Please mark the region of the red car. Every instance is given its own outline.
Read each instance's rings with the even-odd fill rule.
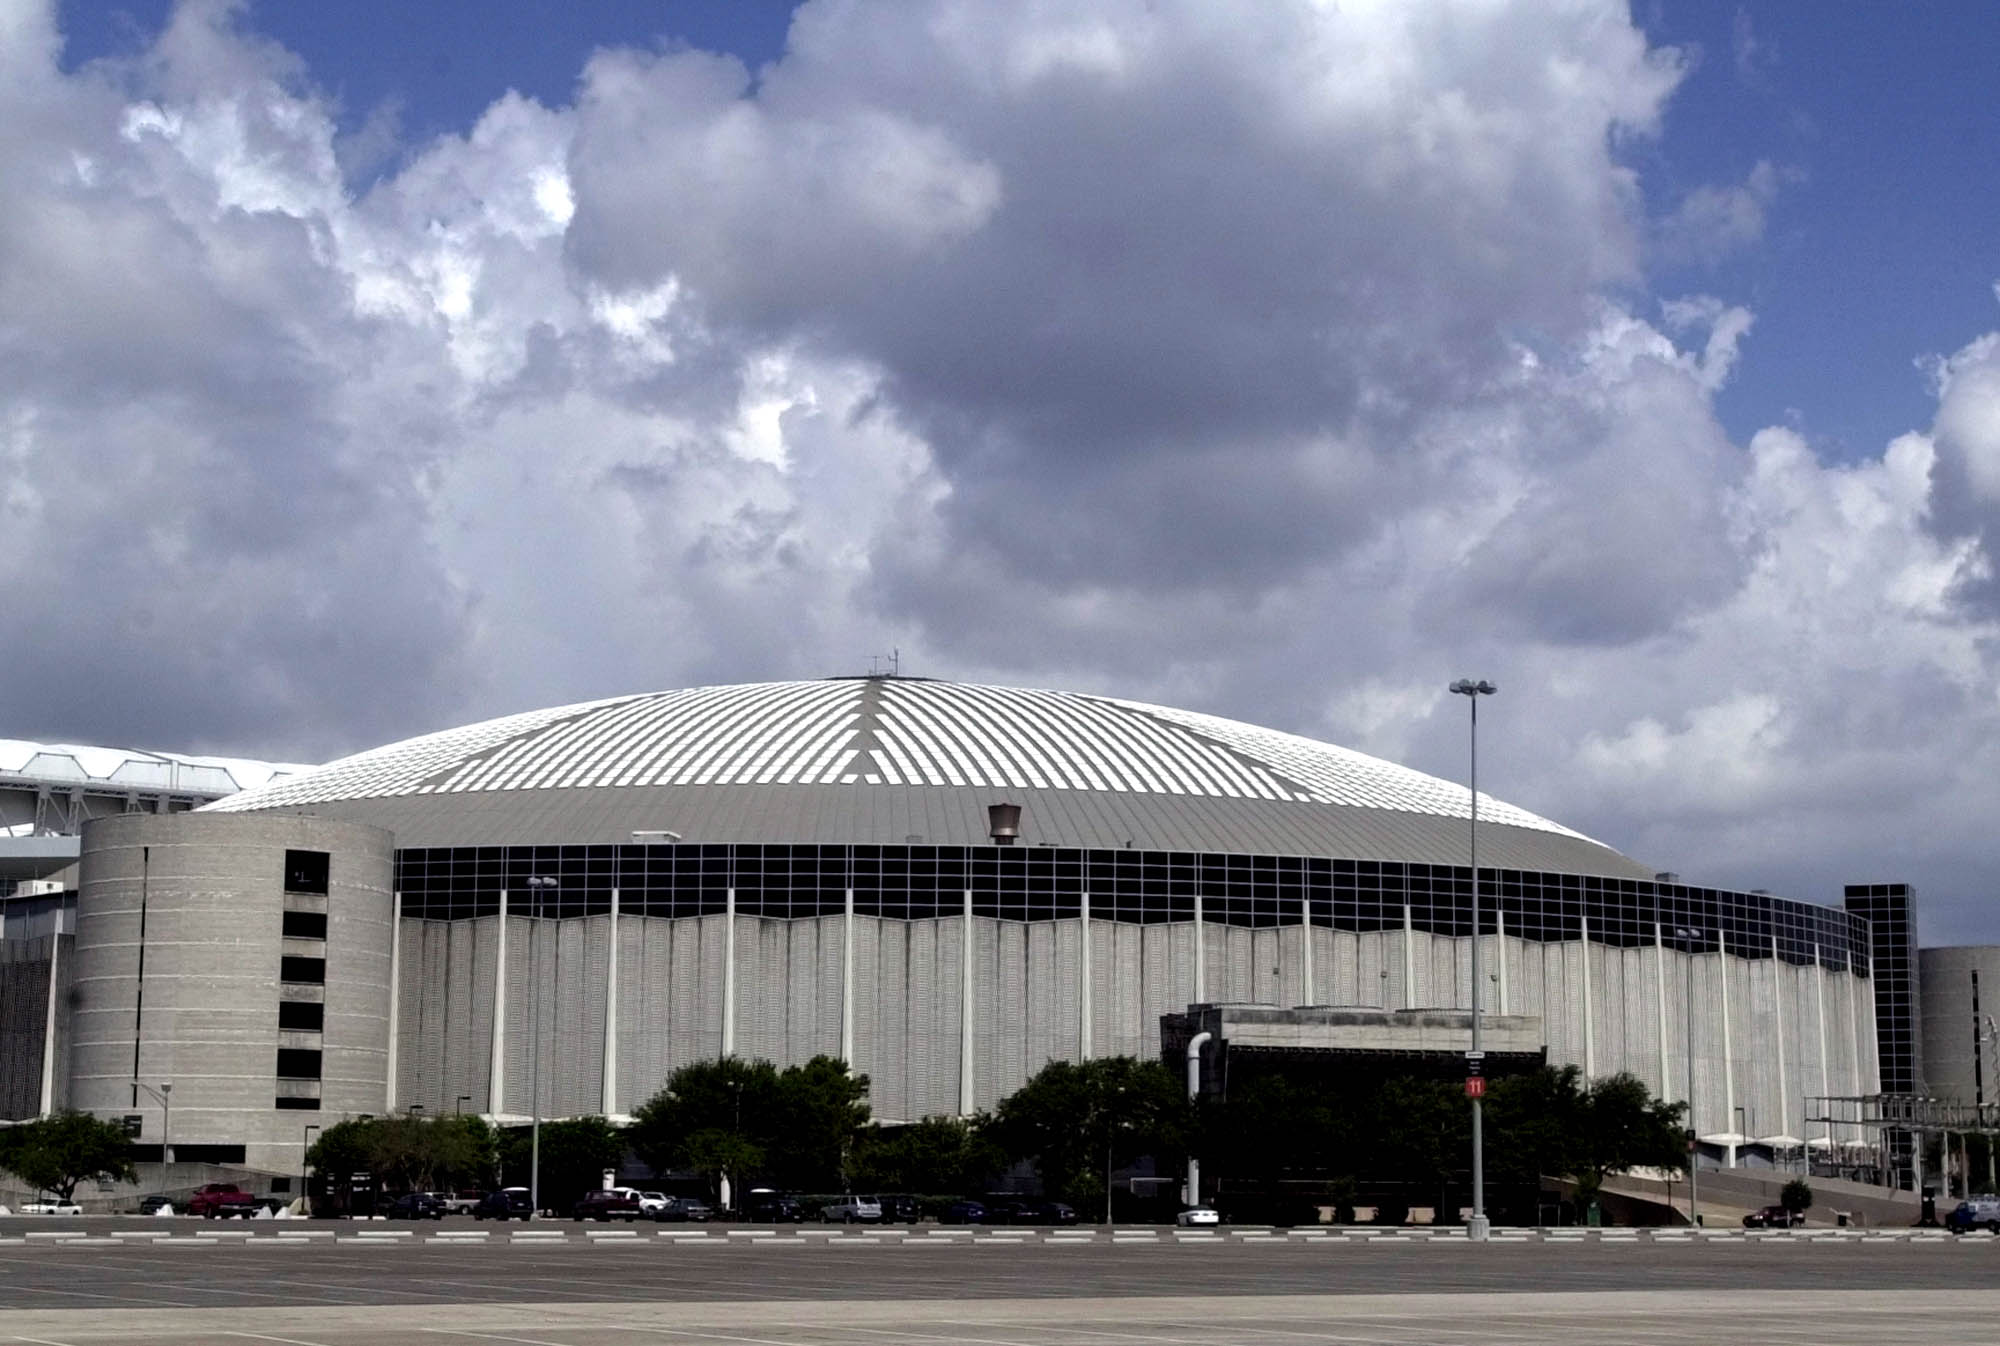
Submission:
[[[205,1218],[252,1217],[262,1204],[256,1197],[229,1183],[213,1183],[198,1188],[188,1202],[187,1209],[189,1214]]]
[[[572,1220],[579,1221],[590,1219],[602,1222],[618,1218],[632,1223],[640,1214],[640,1203],[636,1196],[623,1189],[587,1191],[572,1208]]]

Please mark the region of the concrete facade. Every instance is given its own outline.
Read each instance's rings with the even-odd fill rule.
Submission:
[[[127,815],[86,824],[77,904],[68,1103],[103,1116],[141,1116],[140,1154],[170,1145],[177,1155],[289,1173],[298,1169],[304,1125],[386,1107],[390,1044],[392,840],[378,829],[303,817],[195,815]],[[324,892],[298,891],[287,871],[293,855],[326,856]],[[319,1028],[287,1027],[279,1006],[288,1001],[323,1007],[301,1022],[318,1021]],[[323,918],[323,936],[288,934],[290,911]],[[141,1086],[170,1094],[171,1108]]]
[[[901,1120],[990,1109],[1049,1060],[1159,1053],[1161,1018],[1200,1001],[1448,1010],[1469,1004],[1470,941],[1411,930],[1355,932],[1298,924],[1258,929],[1209,922],[1011,921],[972,917],[969,959],[963,916],[905,921],[856,916],[782,920],[737,916],[616,917],[616,979],[611,917],[507,918],[504,1027],[494,1032],[500,917],[401,922],[397,1105],[525,1117],[533,1110],[532,1078],[540,1068],[542,1114],[630,1113],[682,1065],[728,1052],[793,1065],[818,1054],[843,1056],[869,1078],[875,1115]],[[1763,956],[1677,951],[1663,936],[1652,948],[1487,936],[1488,1010],[1534,1024],[1551,1063],[1579,1065],[1590,1078],[1626,1070],[1669,1100],[1686,1096],[1690,984],[1698,1129],[1704,1137],[1803,1135],[1804,1096],[1875,1092],[1873,999],[1865,976]]]
[[[2000,1103],[2000,985],[2000,945],[1924,948],[1919,956],[1923,1008],[1922,1055],[1925,1091],[1934,1097],[1971,1104]]]

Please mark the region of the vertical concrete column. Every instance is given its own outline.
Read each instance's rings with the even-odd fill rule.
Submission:
[[[509,894],[504,888],[499,891],[499,905],[493,1016],[490,1052],[488,1112],[495,1117],[505,1111],[505,1040],[509,910]]]
[[[1666,992],[1665,953],[1662,924],[1655,922],[1655,935],[1656,999],[1658,1019],[1659,1097],[1668,1098],[1670,1086],[1668,1020]],[[1687,1120],[1692,1127],[1692,1116]]]
[[[851,1065],[854,1059],[854,1038],[855,1026],[854,1003],[854,963],[855,913],[854,890],[850,887],[845,890],[843,914],[843,944],[842,1001],[840,1039],[842,1060]]]
[[[1508,967],[1507,944],[1503,910],[1496,899],[1493,908],[1495,922],[1497,955],[1495,959],[1499,991],[1499,1014],[1511,1014],[1510,977]]]
[[[59,1010],[58,985],[61,962],[61,911],[58,907],[51,944],[48,991],[46,1001],[45,1026],[38,1116],[49,1118],[55,1111],[56,1030]]]
[[[1824,993],[1825,979],[1821,947],[1816,943],[1814,947],[1815,984],[1817,1010],[1817,1022],[1822,1098],[1830,1096],[1830,1067],[1827,1043],[1825,1001]],[[1831,1146],[1832,1140],[1832,1127],[1829,1122],[1824,1133]]]
[[[1205,922],[1203,894],[1198,887],[1194,897],[1194,1003],[1203,1003],[1207,1000],[1206,991]]]
[[[618,1040],[617,1033],[619,960],[620,889],[613,887],[610,896],[610,924],[608,970],[605,992],[605,1024],[602,1051],[600,1112],[607,1117],[616,1113]]]
[[[1723,1126],[1731,1135],[1735,1124],[1734,1083],[1732,1064],[1732,1032],[1729,990],[1729,973],[1726,929],[1718,927],[1718,960],[1722,1033],[1722,1069],[1724,1092]],[[1726,1147],[1726,1162],[1729,1167],[1735,1167],[1737,1162],[1737,1146],[1732,1143]]]
[[[1777,937],[1774,931],[1771,937],[1771,950],[1773,973],[1773,1001],[1776,1029],[1776,1056],[1780,1121],[1777,1135],[1789,1135],[1788,1093],[1786,1086],[1786,1046],[1783,1004],[1784,990],[1782,975],[1782,961]]]
[[[1410,905],[1406,902],[1403,906],[1403,934],[1402,947],[1404,970],[1402,1008],[1407,1009],[1412,1007],[1415,989],[1414,936],[1412,912]]]
[[[1584,1078],[1587,1083],[1596,1077],[1594,1022],[1594,998],[1591,972],[1590,935],[1587,914],[1580,913],[1580,959],[1582,970],[1583,1033],[1584,1037]]]
[[[1080,1058],[1086,1061],[1093,1058],[1092,968],[1090,894],[1086,891],[1080,895],[1080,997],[1079,1002]]]
[[[388,1027],[385,1072],[385,1111],[393,1115],[397,1105],[399,1058],[400,981],[402,917],[402,893],[398,890],[392,894],[392,910],[389,941],[390,965],[387,1016]]]
[[[1853,957],[1850,951],[1848,962],[1848,1012],[1851,1048],[1851,1079],[1848,1095],[1861,1096],[1870,1092],[1866,1087],[1860,1046],[1861,1040],[1858,1024],[1859,1002],[1864,988],[1872,994],[1872,983],[1866,987],[1854,973]],[[1856,1139],[1866,1139],[1866,1133],[1857,1128]]]
[[[733,886],[726,890],[725,901],[724,979],[722,1009],[720,1055],[725,1058],[735,1055],[736,985],[736,891]]]
[[[1308,891],[1302,897],[1301,903],[1302,977],[1302,1004],[1310,1005],[1318,1002],[1314,994],[1314,970],[1312,944],[1311,898]]]
[[[975,1110],[974,1073],[976,1046],[975,1032],[973,893],[968,889],[963,894],[963,931],[961,954],[961,1027],[959,1089],[959,1115],[971,1116]]]

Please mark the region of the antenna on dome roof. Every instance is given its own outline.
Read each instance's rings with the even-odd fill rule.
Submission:
[[[870,656],[870,670],[868,676],[876,678],[886,677],[894,679],[900,676],[900,648],[896,647],[886,656],[876,655]],[[885,658],[888,666],[885,672],[882,666]]]

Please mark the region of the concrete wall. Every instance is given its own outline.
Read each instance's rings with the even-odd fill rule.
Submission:
[[[726,1051],[792,1065],[821,1053],[846,1056],[871,1079],[874,1114],[896,1120],[990,1108],[1051,1059],[1160,1052],[1160,1017],[1198,1001],[1430,1008],[1469,1004],[1471,941],[1408,931],[1066,920],[1025,923],[976,918],[954,916],[908,922],[863,916],[670,918],[618,916],[615,987],[610,916],[541,921],[508,917],[505,1023],[499,1036],[505,1097],[490,1092],[498,918],[403,922],[399,1104],[449,1111],[463,1094],[468,1109],[526,1117],[539,1035],[543,1114],[632,1111],[678,1067]],[[1691,1002],[1697,1125],[1702,1135],[1805,1136],[1803,1096],[1875,1091],[1873,996],[1851,973],[1763,957],[1488,936],[1482,955],[1487,1009],[1541,1018],[1551,1060],[1600,1076],[1628,1070],[1670,1100],[1686,1095]]]
[[[1970,1103],[2000,1101],[2000,1044],[1994,1041],[1995,1025],[2000,1023],[2000,945],[1922,949],[1919,955],[1919,990],[1921,998],[1922,1056],[1926,1089],[1931,1095]],[[1975,1021],[1973,974],[1977,972],[1978,1010]],[[1975,1071],[1976,1055],[1983,1055],[1983,1071]]]
[[[161,1145],[165,1117],[159,1101],[133,1086],[172,1084],[172,1143],[244,1145],[246,1167],[297,1173],[306,1124],[327,1125],[353,1113],[383,1111],[388,1101],[392,837],[377,829],[304,817],[191,813],[123,816],[91,822],[84,831],[78,904],[69,1087],[71,1105],[108,1117],[135,1113],[143,1117],[142,1145]],[[322,851],[331,855],[329,891],[325,896],[286,893],[286,851]],[[322,1000],[325,1026],[317,1034],[280,1031],[280,999]],[[322,1051],[318,1085],[276,1078],[280,1046]],[[286,939],[282,926],[287,907],[327,913],[326,939]],[[285,956],[325,957],[324,987],[286,984],[280,974]],[[319,1109],[279,1109],[278,1094],[319,1095]]]

